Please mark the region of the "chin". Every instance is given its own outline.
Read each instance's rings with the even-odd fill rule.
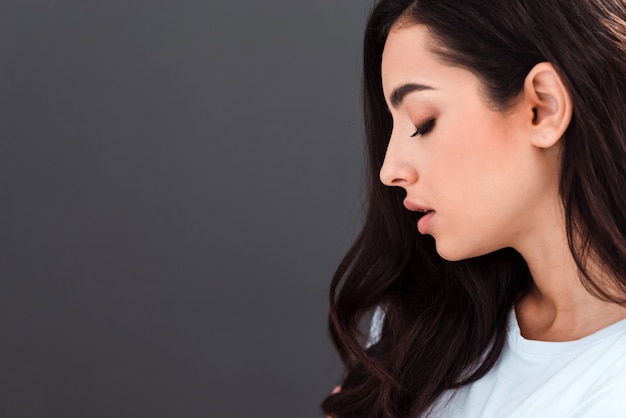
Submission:
[[[459,261],[464,260],[471,257],[460,256],[455,254],[444,253],[440,251],[437,251],[440,257],[447,261]]]
[[[480,256],[488,253],[488,251],[479,251],[475,248],[469,248],[466,246],[462,246],[458,245],[459,241],[451,242],[444,242],[436,239],[436,250],[440,257],[448,261],[459,261]]]

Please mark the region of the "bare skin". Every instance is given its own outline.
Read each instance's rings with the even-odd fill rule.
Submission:
[[[535,243],[518,249],[528,263],[535,285],[533,290],[516,308],[516,314],[523,336],[528,339],[546,341],[567,341],[579,339],[592,334],[614,323],[626,318],[626,309],[616,304],[603,301],[590,294],[581,284],[577,267],[570,253],[564,233],[559,234],[555,232],[552,236],[554,240],[541,243]],[[596,273],[595,278],[609,283],[610,278]]]

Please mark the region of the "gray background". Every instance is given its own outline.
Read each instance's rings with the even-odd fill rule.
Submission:
[[[2,0],[0,12],[0,417],[317,417],[319,400],[333,387],[341,370],[325,331],[329,279],[360,225],[362,136],[359,96],[361,36],[369,0],[249,0],[245,1],[187,0]]]

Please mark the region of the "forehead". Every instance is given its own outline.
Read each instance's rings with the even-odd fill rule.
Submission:
[[[416,83],[430,86],[439,92],[448,95],[455,95],[471,86],[475,88],[478,84],[476,77],[470,71],[443,62],[433,50],[436,45],[427,27],[420,24],[396,23],[390,31],[383,50],[381,70],[382,84],[386,100],[394,89],[403,84],[410,83]]]
[[[413,75],[417,72],[423,72],[433,65],[435,60],[435,55],[428,49],[432,42],[428,30],[425,26],[416,24],[400,24],[396,23],[390,31],[385,43],[382,58],[382,66],[381,70],[383,78],[390,76],[399,77]]]

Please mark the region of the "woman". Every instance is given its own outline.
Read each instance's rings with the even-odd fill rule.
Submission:
[[[624,0],[379,0],[373,8],[367,25],[364,47],[364,103],[369,169],[368,208],[363,230],[340,265],[331,285],[330,332],[347,370],[340,389],[326,399],[321,408],[333,417],[514,417],[525,416],[574,417],[626,416],[626,9]],[[362,329],[367,315],[376,309],[383,314],[382,329],[373,322],[374,339]]]

